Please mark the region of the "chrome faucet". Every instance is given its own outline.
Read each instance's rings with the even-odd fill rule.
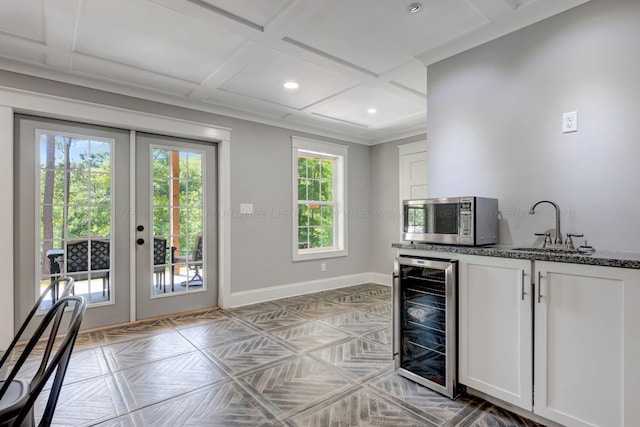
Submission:
[[[563,242],[560,227],[560,209],[557,203],[547,200],[541,200],[532,205],[529,212],[531,214],[535,214],[535,209],[539,204],[544,203],[548,203],[553,206],[555,210],[556,228],[555,232],[556,232],[554,241],[554,245],[561,246]]]

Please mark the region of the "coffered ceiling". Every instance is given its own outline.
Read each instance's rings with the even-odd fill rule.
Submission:
[[[0,0],[0,68],[17,72],[300,130],[366,144],[373,144],[425,132],[426,125],[426,73],[425,66],[583,3],[589,0],[421,0],[422,10],[413,14],[408,12],[409,0]],[[287,81],[296,81],[301,87],[288,91],[282,85]]]

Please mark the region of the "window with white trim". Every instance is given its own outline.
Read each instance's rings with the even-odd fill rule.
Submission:
[[[321,142],[292,136],[293,213],[293,261],[343,256],[347,256],[346,185],[346,165],[348,146]]]

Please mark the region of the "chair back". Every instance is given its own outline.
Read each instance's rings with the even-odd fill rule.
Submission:
[[[51,281],[50,283],[41,294],[28,315],[0,360],[0,369],[2,368],[7,360],[11,355],[17,343],[22,337],[22,335],[28,327],[32,319],[41,306],[44,299],[48,296],[50,296],[52,304],[55,304],[56,300],[67,296],[72,293],[74,286],[74,279],[70,277],[64,277]],[[58,290],[62,284],[63,286],[62,291]]]
[[[167,239],[162,237],[154,237],[153,250],[153,261],[154,265],[162,265],[166,264],[167,250]]]
[[[86,303],[83,297],[77,296],[66,296],[59,299],[46,314],[0,389],[0,402],[4,397],[13,382],[16,378],[28,357],[34,357],[32,353],[41,337],[49,330],[49,336],[45,350],[42,354],[37,356],[41,360],[39,368],[33,377],[28,387],[23,387],[25,395],[15,399],[15,410],[4,413],[8,419],[0,419],[0,424],[20,426],[28,417],[33,419],[33,407],[36,400],[50,378],[55,373],[45,408],[39,426],[47,426],[51,424],[62,385],[76,339],[86,308]],[[65,309],[72,308],[68,326],[64,335],[58,336]]]
[[[81,240],[67,243],[65,252],[66,256],[66,269],[67,273],[74,272],[82,272],[98,270],[108,270],[110,267],[110,242],[106,241],[94,240],[90,240],[91,252],[91,264],[89,267],[89,240]]]
[[[203,257],[203,240],[201,235],[198,235],[195,240],[194,258],[193,256],[194,261],[202,261]]]

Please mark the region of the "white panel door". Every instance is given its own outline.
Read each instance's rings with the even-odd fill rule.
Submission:
[[[403,226],[403,201],[410,199],[422,199],[427,198],[427,142],[408,143],[398,147],[399,151],[399,228],[400,232],[399,236],[402,240]]]
[[[460,383],[527,410],[532,410],[533,355],[532,350],[531,261],[473,256],[462,256],[459,265],[459,361]]]
[[[640,274],[637,270],[536,261],[535,341],[534,368],[535,393],[534,412],[546,418],[568,426],[640,426],[638,403],[639,364],[638,337],[639,320],[637,304],[640,293]]]
[[[402,148],[406,146],[400,146],[400,162],[399,166],[400,174],[400,200],[415,199],[422,199],[427,197],[427,160],[426,143],[420,143],[418,144],[409,144],[410,148]]]

